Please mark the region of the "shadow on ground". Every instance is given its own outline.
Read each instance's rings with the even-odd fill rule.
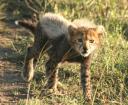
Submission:
[[[27,83],[24,82],[21,77],[21,72],[23,63],[23,59],[24,57],[17,52],[11,43],[15,41],[15,36],[14,32],[15,28],[13,25],[11,26],[12,25],[8,26],[7,24],[5,25],[0,25],[0,103],[3,105],[9,105],[13,103],[15,103],[15,104],[21,99],[26,99],[27,94],[26,90],[27,86]],[[2,22],[0,22],[2,24],[4,23]]]

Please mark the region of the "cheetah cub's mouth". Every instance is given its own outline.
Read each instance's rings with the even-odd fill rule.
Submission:
[[[84,52],[80,52],[80,55],[84,57],[88,57],[92,52],[93,54],[93,52],[96,48],[96,46],[92,46],[90,49],[84,50],[82,51]]]

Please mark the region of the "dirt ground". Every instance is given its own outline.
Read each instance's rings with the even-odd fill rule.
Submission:
[[[5,22],[0,21],[0,105],[17,105],[18,100],[26,98],[26,95],[24,91],[26,87],[27,84],[22,80],[21,75],[22,61],[17,58],[18,54],[15,47],[13,43],[16,38],[16,26],[14,25],[5,24]]]

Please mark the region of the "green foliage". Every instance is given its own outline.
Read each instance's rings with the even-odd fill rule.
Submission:
[[[34,8],[35,9],[40,12],[40,11],[45,12],[54,12],[64,14],[62,15],[66,16],[71,19],[83,17],[88,17],[92,19],[105,20],[109,18],[109,19],[113,18],[122,17],[120,16],[125,16],[127,8],[126,9],[127,4],[123,1],[127,1],[125,0],[121,1],[117,0],[109,0],[105,1],[97,0],[62,0],[29,0],[31,1],[30,6]],[[30,16],[32,13],[33,12],[29,9],[28,8],[26,4],[25,5],[25,0],[1,0],[0,3],[1,10],[6,12],[10,14],[14,17],[21,15],[19,16]]]
[[[31,15],[31,11],[30,13],[27,7],[26,8],[24,1],[16,0],[1,0],[0,3],[1,6],[0,11],[4,13],[5,16],[6,14],[6,18],[9,19],[15,19],[17,17],[18,18],[19,17],[26,16],[30,16]]]
[[[94,20],[97,24],[103,24],[105,27],[107,33],[108,34],[104,36],[101,47],[95,56],[91,66],[92,76],[92,89],[93,89],[92,93],[93,101],[92,105],[127,105],[128,103],[128,47],[128,42],[123,39],[122,32],[122,28],[123,24],[127,22],[128,12],[128,3],[125,3],[126,0],[70,0],[33,0],[32,7],[39,11],[47,12],[51,11],[56,13],[60,13],[67,18],[72,20],[76,18],[81,18],[86,17],[90,19],[90,20]],[[36,70],[36,76],[34,80],[31,85],[31,89],[32,93],[34,93],[36,98],[29,99],[29,105],[82,105],[83,101],[82,94],[82,90],[80,87],[79,68],[80,68],[78,64],[72,65],[67,65],[60,68],[60,80],[66,88],[64,91],[65,96],[47,96],[40,100],[37,98],[46,81],[44,74],[45,70],[43,66],[48,58],[45,56],[40,58]],[[0,6],[1,10],[6,14],[11,14],[12,18],[17,18],[27,16],[29,16],[33,13],[26,6],[24,1],[20,0],[0,0]],[[28,42],[27,38],[23,37],[21,41],[24,45]],[[18,105],[25,105],[25,100],[20,100]],[[26,52],[20,46],[21,51]],[[19,42],[16,42],[17,46]],[[44,75],[38,75],[42,73]]]

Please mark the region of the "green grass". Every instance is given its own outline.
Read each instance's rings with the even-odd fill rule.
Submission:
[[[91,68],[91,74],[92,92],[92,96],[93,100],[92,105],[128,105],[128,41],[126,41],[123,37],[121,30],[123,26],[124,25],[122,24],[127,22],[125,16],[127,16],[125,5],[120,4],[125,0],[120,1],[116,0],[108,0],[108,2],[99,0],[85,0],[87,1],[81,0],[82,1],[77,0],[73,0],[69,1],[65,0],[58,1],[57,3],[54,3],[54,0],[46,8],[47,10],[51,9],[51,11],[62,13],[67,18],[72,20],[76,18],[86,17],[90,19],[94,19],[98,24],[102,23],[105,27],[107,34],[103,37],[101,45],[94,55]],[[63,89],[64,95],[62,96],[51,95],[49,96],[45,96],[41,99],[38,98],[39,95],[42,89],[46,82],[44,65],[47,60],[47,56],[45,54],[39,61],[37,67],[35,71],[35,77],[33,81],[31,83],[30,90],[30,94],[33,94],[33,97],[28,100],[28,105],[82,105],[83,103],[82,91],[80,81],[80,68],[79,64],[68,64],[62,66],[59,71],[60,81],[63,85],[64,87],[64,91]],[[18,55],[23,59],[24,56],[26,51],[26,46],[31,43],[32,43],[32,39],[31,36],[23,36],[18,33],[17,37],[21,37],[19,42],[19,40],[18,39],[13,42],[14,45],[11,47],[17,49]],[[18,11],[16,15],[14,13],[14,19],[18,15],[23,12],[19,6],[16,10],[17,11]],[[26,105],[26,100],[22,99],[21,98],[17,105]],[[105,7],[108,6],[109,8],[108,17],[102,14],[103,13],[107,13],[104,7]],[[15,2],[13,2],[9,1],[7,6],[11,3],[15,4]],[[19,57],[17,56],[11,56],[11,58],[10,59],[14,57]],[[16,91],[14,91],[15,95]],[[27,91],[26,89],[25,92]]]
[[[103,38],[102,44],[99,49],[96,52],[93,59],[91,69],[91,73],[92,79],[91,77],[92,89],[92,94],[93,100],[92,105],[127,105],[128,103],[128,63],[127,65],[128,56],[127,51],[128,47],[128,43],[122,36],[121,31],[120,33],[121,25],[119,25],[116,29],[111,32],[107,30],[106,29],[107,33]],[[38,97],[46,82],[44,65],[47,60],[47,56],[43,56],[38,63],[37,67],[35,71],[35,78],[32,82],[30,88],[30,93],[34,94],[34,96],[28,100],[29,105],[82,105],[83,101],[82,92],[80,81],[80,71],[79,73],[80,65],[78,64],[66,64],[61,67],[59,71],[60,80],[64,87],[63,94],[65,95],[61,96],[51,95],[45,96],[41,99],[38,98]],[[24,100],[20,100],[18,104],[19,105],[25,105],[26,101]]]

